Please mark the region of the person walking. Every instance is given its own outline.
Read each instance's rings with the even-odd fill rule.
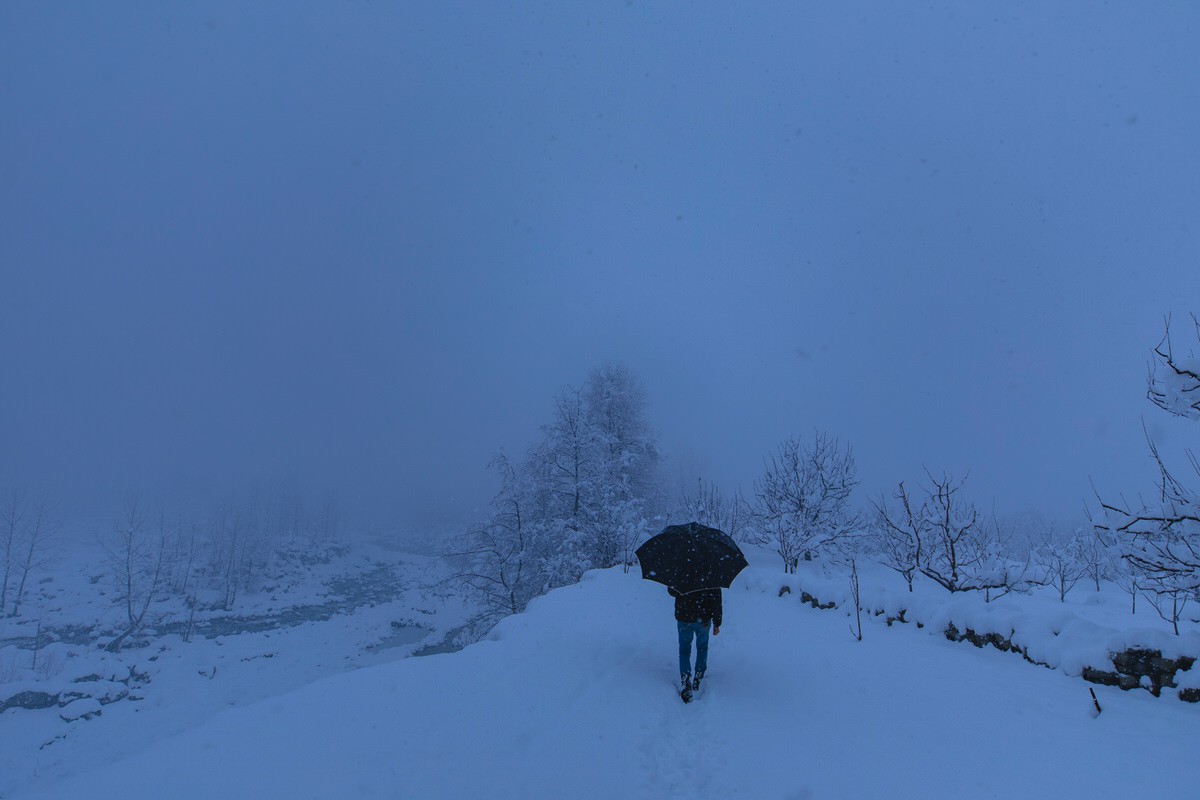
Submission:
[[[639,546],[635,552],[642,570],[642,577],[665,586],[675,601],[675,615],[678,631],[681,686],[680,695],[684,702],[690,702],[706,672],[710,629],[713,635],[719,634],[722,621],[722,588],[728,588],[734,579],[748,564],[737,543],[722,531],[694,522],[668,526]],[[696,643],[696,666],[693,674],[691,660],[693,639]]]
[[[691,700],[693,692],[698,690],[707,668],[710,625],[713,636],[719,634],[722,621],[722,594],[719,588],[703,589],[682,593],[668,586],[668,593],[675,598],[675,618],[677,622],[679,649],[679,666],[682,686],[680,695],[686,703]],[[693,637],[696,649],[695,670],[693,674],[691,659]]]

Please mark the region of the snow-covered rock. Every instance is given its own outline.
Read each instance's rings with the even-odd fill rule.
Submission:
[[[59,710],[59,716],[66,721],[74,721],[80,719],[90,719],[101,714],[102,709],[100,701],[91,697],[73,700]]]

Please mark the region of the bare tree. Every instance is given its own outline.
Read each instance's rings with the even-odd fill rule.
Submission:
[[[522,612],[528,602],[547,589],[544,565],[547,556],[542,547],[529,506],[529,488],[516,468],[501,451],[491,462],[500,477],[502,486],[492,502],[493,512],[489,520],[473,528],[447,556],[461,560],[464,565],[454,578],[482,608],[482,616],[491,619]]]
[[[849,497],[857,484],[856,465],[850,447],[840,448],[838,441],[818,431],[810,448],[795,439],[784,440],[777,453],[770,456],[763,475],[755,485],[756,505],[754,513],[757,543],[773,546],[783,561],[786,572],[794,573],[801,558],[852,533],[860,520],[849,510]]]
[[[25,492],[15,489],[6,495],[2,523],[3,527],[0,531],[0,555],[3,559],[3,574],[0,583],[0,614],[6,613],[10,582],[17,567],[18,555],[21,549],[21,536],[24,530],[24,519],[29,504]]]
[[[854,622],[851,626],[851,631],[858,642],[863,640],[861,586],[858,565],[870,555],[876,543],[870,534],[856,533],[840,538],[832,548],[834,562],[848,569],[850,598],[854,605]]]
[[[316,521],[315,534],[317,542],[322,543],[334,542],[338,539],[340,530],[340,502],[336,492],[330,491],[325,496],[320,515]]]
[[[306,528],[304,504],[304,497],[299,487],[292,480],[284,483],[279,492],[276,517],[276,538],[282,540],[286,539],[288,546],[295,545],[297,537],[307,533]]]
[[[1114,562],[1113,567],[1114,579],[1126,594],[1130,596],[1131,601],[1130,614],[1136,614],[1138,596],[1142,593],[1142,576],[1135,566],[1125,558],[1117,558]]]
[[[233,497],[213,510],[209,527],[211,546],[209,571],[222,591],[221,608],[232,609],[241,591],[253,588],[254,581],[266,571],[271,556],[268,537],[259,496],[253,493],[250,497],[241,499]]]
[[[922,543],[928,536],[925,530],[925,520],[921,514],[915,513],[908,493],[902,481],[893,495],[899,506],[899,510],[891,510],[883,496],[873,503],[875,515],[874,533],[882,565],[898,573],[905,579],[909,592],[913,592],[913,582],[922,561]]]
[[[1164,590],[1156,587],[1149,595],[1152,605],[1160,617],[1172,625],[1174,635],[1180,635],[1179,622],[1183,618],[1183,613],[1190,600],[1195,597],[1195,592],[1176,590]]]
[[[32,508],[30,521],[25,528],[17,565],[17,570],[20,574],[13,602],[12,616],[18,616],[29,577],[33,572],[45,568],[52,560],[57,525],[48,501],[43,498],[37,501]]]
[[[983,524],[982,536],[972,543],[976,553],[975,565],[971,568],[977,581],[982,583],[986,603],[1014,592],[1026,592],[1036,585],[1042,585],[1042,581],[1029,575],[1033,564],[1031,549],[1028,545],[1019,550],[1013,543],[1014,529],[1010,526],[1002,523],[994,512]]]
[[[928,484],[922,487],[923,497],[918,505],[902,482],[894,495],[902,510],[893,511],[881,500],[876,507],[881,519],[883,562],[910,580],[913,563],[918,572],[951,592],[983,591],[989,601],[1016,589],[1027,587],[1028,562],[1013,560],[1008,550],[1008,534],[995,519],[983,519],[975,505],[963,499],[960,494],[965,480],[957,480],[946,474],[937,479],[927,470]]]
[[[202,545],[201,526],[195,519],[183,524],[181,520],[175,540],[175,546],[172,561],[175,568],[172,572],[173,589],[176,593],[186,596],[190,596],[191,582],[196,563],[200,556]]]
[[[1116,564],[1120,559],[1115,546],[1108,532],[1085,527],[1076,531],[1077,549],[1087,577],[1093,585],[1095,592],[1101,591],[1101,580],[1113,580],[1117,578]]]
[[[130,497],[125,503],[108,536],[101,539],[119,602],[124,606],[127,626],[106,648],[114,652],[120,649],[126,639],[140,631],[162,583],[169,547],[169,534],[164,517],[160,516],[160,525],[157,534],[149,529],[137,497]]]
[[[862,641],[863,637],[861,616],[862,606],[861,601],[860,580],[857,568],[858,563],[857,558],[852,557],[850,560],[850,571],[849,575],[851,598],[855,607],[855,626],[851,629],[857,641]]]
[[[1034,554],[1035,561],[1042,572],[1042,579],[1055,588],[1059,595],[1060,601],[1065,603],[1066,594],[1081,580],[1088,575],[1088,566],[1084,559],[1083,538],[1077,534],[1069,537],[1063,536],[1051,524]]]
[[[977,507],[959,498],[962,485],[947,474],[938,479],[929,474],[930,483],[924,509],[929,540],[928,547],[923,550],[922,573],[951,592],[965,589],[966,570],[972,549],[967,546],[973,537],[977,537],[982,530]]]

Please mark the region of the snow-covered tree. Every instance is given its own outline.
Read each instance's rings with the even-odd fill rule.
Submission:
[[[659,515],[662,496],[658,452],[645,417],[646,393],[639,379],[627,366],[611,363],[592,371],[581,390],[567,387],[556,398],[554,421],[543,428],[543,439],[531,452],[526,466],[533,479],[535,492],[541,495],[540,507],[547,531],[556,531],[561,540],[560,568],[565,582],[575,580],[584,571],[628,562],[638,539],[643,538]]]
[[[56,548],[56,537],[58,525],[52,506],[46,499],[42,498],[30,504],[28,519],[20,538],[19,546],[14,554],[15,560],[13,575],[15,586],[15,591],[12,596],[11,616],[19,616],[21,605],[25,597],[29,579],[32,574],[43,569],[52,562]],[[0,599],[0,609],[4,604]],[[8,570],[6,564],[6,579]]]
[[[553,420],[541,428],[541,437],[519,465],[500,455],[493,463],[502,480],[489,520],[473,528],[454,548],[454,554],[472,564],[458,578],[492,617],[522,609],[529,599],[545,590],[576,581],[586,570],[631,563],[634,549],[663,521],[658,452],[645,417],[646,394],[636,375],[624,365],[616,364],[594,369],[581,389],[568,386],[556,395]]]
[[[1154,404],[1173,415],[1200,421],[1200,354],[1190,353],[1186,356],[1176,356],[1171,339],[1171,325],[1169,317],[1165,324],[1164,336],[1153,352],[1154,356],[1149,370],[1147,396]],[[1191,315],[1197,338],[1200,342],[1200,318]]]
[[[1085,548],[1086,540],[1096,538],[1091,531],[1076,532],[1071,535],[1065,535],[1050,525],[1034,552],[1034,559],[1040,571],[1041,581],[1054,587],[1060,598],[1060,602],[1065,602],[1066,595],[1077,583],[1089,574]]]
[[[604,567],[631,562],[634,546],[647,534],[651,519],[657,520],[662,509],[663,495],[658,452],[646,418],[647,401],[645,388],[635,373],[624,364],[614,363],[605,365],[592,371],[582,390],[584,412],[596,449],[592,462],[596,469],[593,485],[593,507],[590,514],[592,529],[590,539],[593,567]]]
[[[913,591],[914,576],[920,571],[922,542],[927,536],[921,508],[914,509],[908,492],[902,481],[893,496],[899,508],[891,509],[883,496],[873,503],[874,514],[871,530],[880,562],[885,566],[901,575],[905,580],[909,592]]]
[[[951,592],[966,591],[984,591],[989,599],[1028,586],[1028,561],[1013,558],[1008,543],[1009,534],[999,522],[982,518],[976,506],[960,496],[964,481],[945,474],[939,479],[927,472],[928,483],[921,487],[921,496],[914,496],[901,482],[893,496],[899,508],[880,501],[875,505],[879,520],[877,528],[884,564],[906,576],[911,587],[913,569]]]
[[[126,500],[121,511],[107,535],[101,537],[101,544],[105,552],[110,579],[116,591],[115,597],[125,613],[125,629],[106,646],[111,651],[118,651],[128,637],[135,635],[146,623],[148,614],[163,583],[169,548],[170,533],[163,518],[156,530],[148,523],[137,496]]]
[[[659,456],[646,418],[647,398],[645,387],[634,371],[622,363],[609,363],[592,371],[582,390],[584,411],[601,451],[598,460],[607,483],[614,486],[625,486],[629,495],[651,500],[661,493],[661,478],[658,472]]]
[[[1154,595],[1156,609],[1168,619],[1178,634],[1178,621],[1187,602],[1200,596],[1200,492],[1176,478],[1166,464],[1153,440],[1147,435],[1150,452],[1158,471],[1157,497],[1152,501],[1100,500],[1101,515],[1095,522],[1096,530],[1115,535],[1141,589]],[[1193,353],[1185,357],[1176,353],[1171,344],[1169,319],[1164,337],[1155,349],[1148,380],[1148,398],[1157,406],[1176,416],[1200,421],[1200,359]],[[1193,472],[1200,476],[1200,463],[1192,451],[1186,451]],[[1200,322],[1193,316],[1197,335],[1200,340]]]
[[[841,448],[837,440],[817,431],[810,446],[795,438],[784,440],[777,453],[770,456],[762,476],[756,483],[754,517],[757,542],[774,548],[781,558],[786,572],[795,572],[799,561],[805,555],[830,545],[855,531],[859,521],[849,505],[850,495],[858,483],[855,461],[850,447]]]
[[[1143,590],[1142,585],[1144,579],[1138,568],[1130,561],[1122,557],[1117,557],[1113,563],[1113,577],[1116,582],[1130,598],[1131,603],[1130,614],[1137,614],[1137,601]]]
[[[272,557],[272,547],[262,498],[256,491],[243,498],[232,498],[212,508],[207,521],[207,560],[206,571],[209,585],[221,591],[220,607],[224,609],[232,609],[240,593],[253,588],[267,569]],[[321,541],[310,537],[309,543]]]
[[[977,507],[960,496],[963,484],[946,475],[939,479],[930,475],[923,511],[925,538],[920,565],[922,573],[951,592],[984,587],[972,585],[970,570],[973,554],[982,548],[969,546],[973,539],[982,539],[984,530]]]
[[[694,521],[725,532],[736,541],[746,541],[752,532],[751,524],[752,510],[740,493],[736,492],[730,497],[725,497],[715,483],[698,479],[696,491],[692,493],[683,493],[677,511],[678,518],[685,521]]]
[[[488,520],[472,529],[449,555],[465,562],[456,578],[482,610],[483,617],[494,618],[523,611],[530,600],[546,590],[548,582],[547,567],[548,555],[544,534],[534,512],[530,483],[501,451],[491,462],[501,481],[500,489],[492,500],[492,513]]]
[[[7,613],[10,588],[16,572],[22,545],[22,539],[25,527],[25,519],[28,509],[28,501],[23,491],[14,490],[5,496],[0,523],[0,596],[0,614]]]
[[[1097,593],[1101,590],[1101,582],[1105,580],[1116,580],[1118,576],[1117,563],[1121,562],[1119,550],[1108,531],[1100,531],[1087,527],[1082,527],[1075,530],[1076,549],[1087,578]]]

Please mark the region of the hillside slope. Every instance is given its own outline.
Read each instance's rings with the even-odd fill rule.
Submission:
[[[539,798],[936,798],[1190,796],[1200,782],[1200,763],[1194,758],[1200,718],[1194,706],[1096,687],[1106,711],[1092,719],[1087,684],[1063,674],[1030,666],[1010,654],[978,650],[908,626],[869,625],[864,641],[856,643],[840,613],[817,612],[766,590],[772,576],[752,568],[726,594],[726,627],[712,643],[708,684],[697,702],[684,706],[674,692],[676,665],[671,601],[663,588],[615,570],[589,573],[581,584],[555,591],[499,626],[490,639],[454,654],[414,658],[325,679],[292,693],[229,712],[124,761],[43,788],[35,797],[146,798],[288,797]]]

